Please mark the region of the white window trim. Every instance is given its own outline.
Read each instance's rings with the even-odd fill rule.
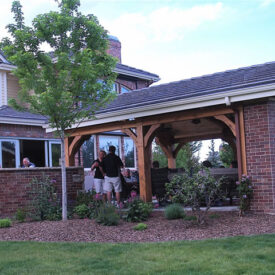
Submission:
[[[49,167],[53,167],[52,164],[52,149],[51,145],[56,144],[62,145],[61,144],[61,142],[53,141],[49,141]]]
[[[126,167],[125,165],[125,168],[130,169],[137,169],[136,156],[136,149],[135,142],[129,137],[124,137],[124,148],[125,146],[125,139],[129,139],[133,141],[134,151],[134,167]],[[124,158],[126,157],[125,152],[125,147],[124,150]]]
[[[20,153],[19,142],[18,140],[6,139],[0,139],[0,163],[1,167],[3,167],[2,160],[2,142],[10,142],[15,143],[15,166],[17,166],[13,168],[16,168],[20,167]]]
[[[48,147],[48,141],[44,141],[44,145],[45,155],[45,167],[49,167],[49,154],[48,149],[49,145]]]

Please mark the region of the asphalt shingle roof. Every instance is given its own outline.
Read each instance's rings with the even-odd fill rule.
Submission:
[[[3,52],[0,50],[0,56],[1,54],[4,58],[3,61],[0,57],[0,64],[3,63],[1,64],[6,64],[11,65],[13,64],[9,62],[6,58]]]
[[[105,108],[97,112],[100,113],[115,111],[153,104],[185,99],[201,96],[205,96],[230,91],[237,89],[267,84],[275,83],[275,62],[271,62],[247,67],[207,75],[159,85],[137,90],[127,93],[118,95],[118,97]]]
[[[47,119],[46,117],[41,115],[28,112],[23,111],[25,112],[18,111],[6,105],[4,105],[0,107],[0,117],[3,118],[14,118],[23,119],[40,120],[44,120],[46,123]]]

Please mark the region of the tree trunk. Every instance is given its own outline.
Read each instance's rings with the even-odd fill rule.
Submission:
[[[65,136],[63,131],[61,134],[61,165],[62,183],[62,220],[65,221],[67,220],[67,190],[66,175],[65,156],[65,148],[64,144]]]

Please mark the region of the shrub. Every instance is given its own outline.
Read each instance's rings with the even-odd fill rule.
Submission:
[[[95,193],[93,191],[89,191],[85,192],[81,191],[82,192],[78,192],[76,200],[77,204],[77,205],[81,205],[84,204],[88,206],[93,200]]]
[[[141,200],[134,198],[136,199],[134,199],[128,203],[128,209],[125,216],[124,217],[126,221],[132,222],[136,222],[143,221],[147,220],[150,215],[152,211],[152,204],[146,203]]]
[[[12,226],[11,225],[11,220],[7,218],[5,219],[0,219],[0,228],[4,228]]]
[[[140,223],[133,227],[134,230],[141,231],[147,229],[148,226],[147,225],[143,223]]]
[[[26,218],[26,211],[24,209],[20,208],[18,209],[17,209],[15,217],[17,221],[22,222],[24,222]]]
[[[86,218],[90,216],[90,209],[86,204],[83,204],[79,205],[75,207],[73,212],[79,216],[79,218],[84,219],[82,218]]]
[[[177,175],[172,178],[171,182],[166,184],[167,194],[172,198],[172,202],[178,203],[182,203],[186,206],[190,206],[194,215],[196,216],[198,224],[204,224],[207,213],[211,206],[211,205],[215,200],[223,197],[221,189],[221,182],[222,178],[218,181],[210,175],[209,169],[203,169],[200,165],[192,169],[189,173],[181,175]],[[205,201],[206,207],[205,211],[201,211],[200,207]]]
[[[197,220],[197,217],[195,216],[185,216],[183,219],[187,221],[190,221]]]
[[[176,203],[170,205],[165,208],[165,215],[166,219],[170,220],[173,219],[179,219],[184,217],[185,215],[184,210],[180,204]]]
[[[29,196],[33,198],[30,204],[30,217],[34,220],[60,220],[62,216],[61,213],[62,213],[61,206],[61,202],[57,195],[54,184],[56,180],[51,180],[48,176],[43,175],[41,179],[35,178],[31,181],[30,186]]]
[[[213,219],[217,219],[220,218],[220,215],[216,214],[213,214],[209,215],[209,218]]]
[[[107,204],[102,204],[99,208],[95,219],[97,223],[107,226],[111,226],[118,225],[120,218],[119,214],[117,213],[115,208],[113,205]]]
[[[251,184],[250,179],[248,176],[244,175],[243,174],[240,182],[236,182],[237,186],[237,189],[239,193],[240,200],[240,204],[239,209],[240,207],[240,213],[241,217],[250,207],[250,204],[253,193],[252,185]]]

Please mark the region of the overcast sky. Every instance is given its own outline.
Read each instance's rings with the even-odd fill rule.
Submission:
[[[91,13],[97,16],[101,24],[110,34],[118,37],[122,45],[122,63],[158,74],[162,80],[158,83],[164,83],[235,68],[268,62],[275,61],[275,52],[274,48],[275,42],[275,0],[229,0],[225,1],[167,0],[81,0],[81,11],[85,14]],[[56,9],[56,4],[54,0],[21,0],[27,24],[30,24],[35,15]],[[5,28],[8,23],[12,22],[10,11],[12,0],[0,0],[0,39],[7,34]]]

